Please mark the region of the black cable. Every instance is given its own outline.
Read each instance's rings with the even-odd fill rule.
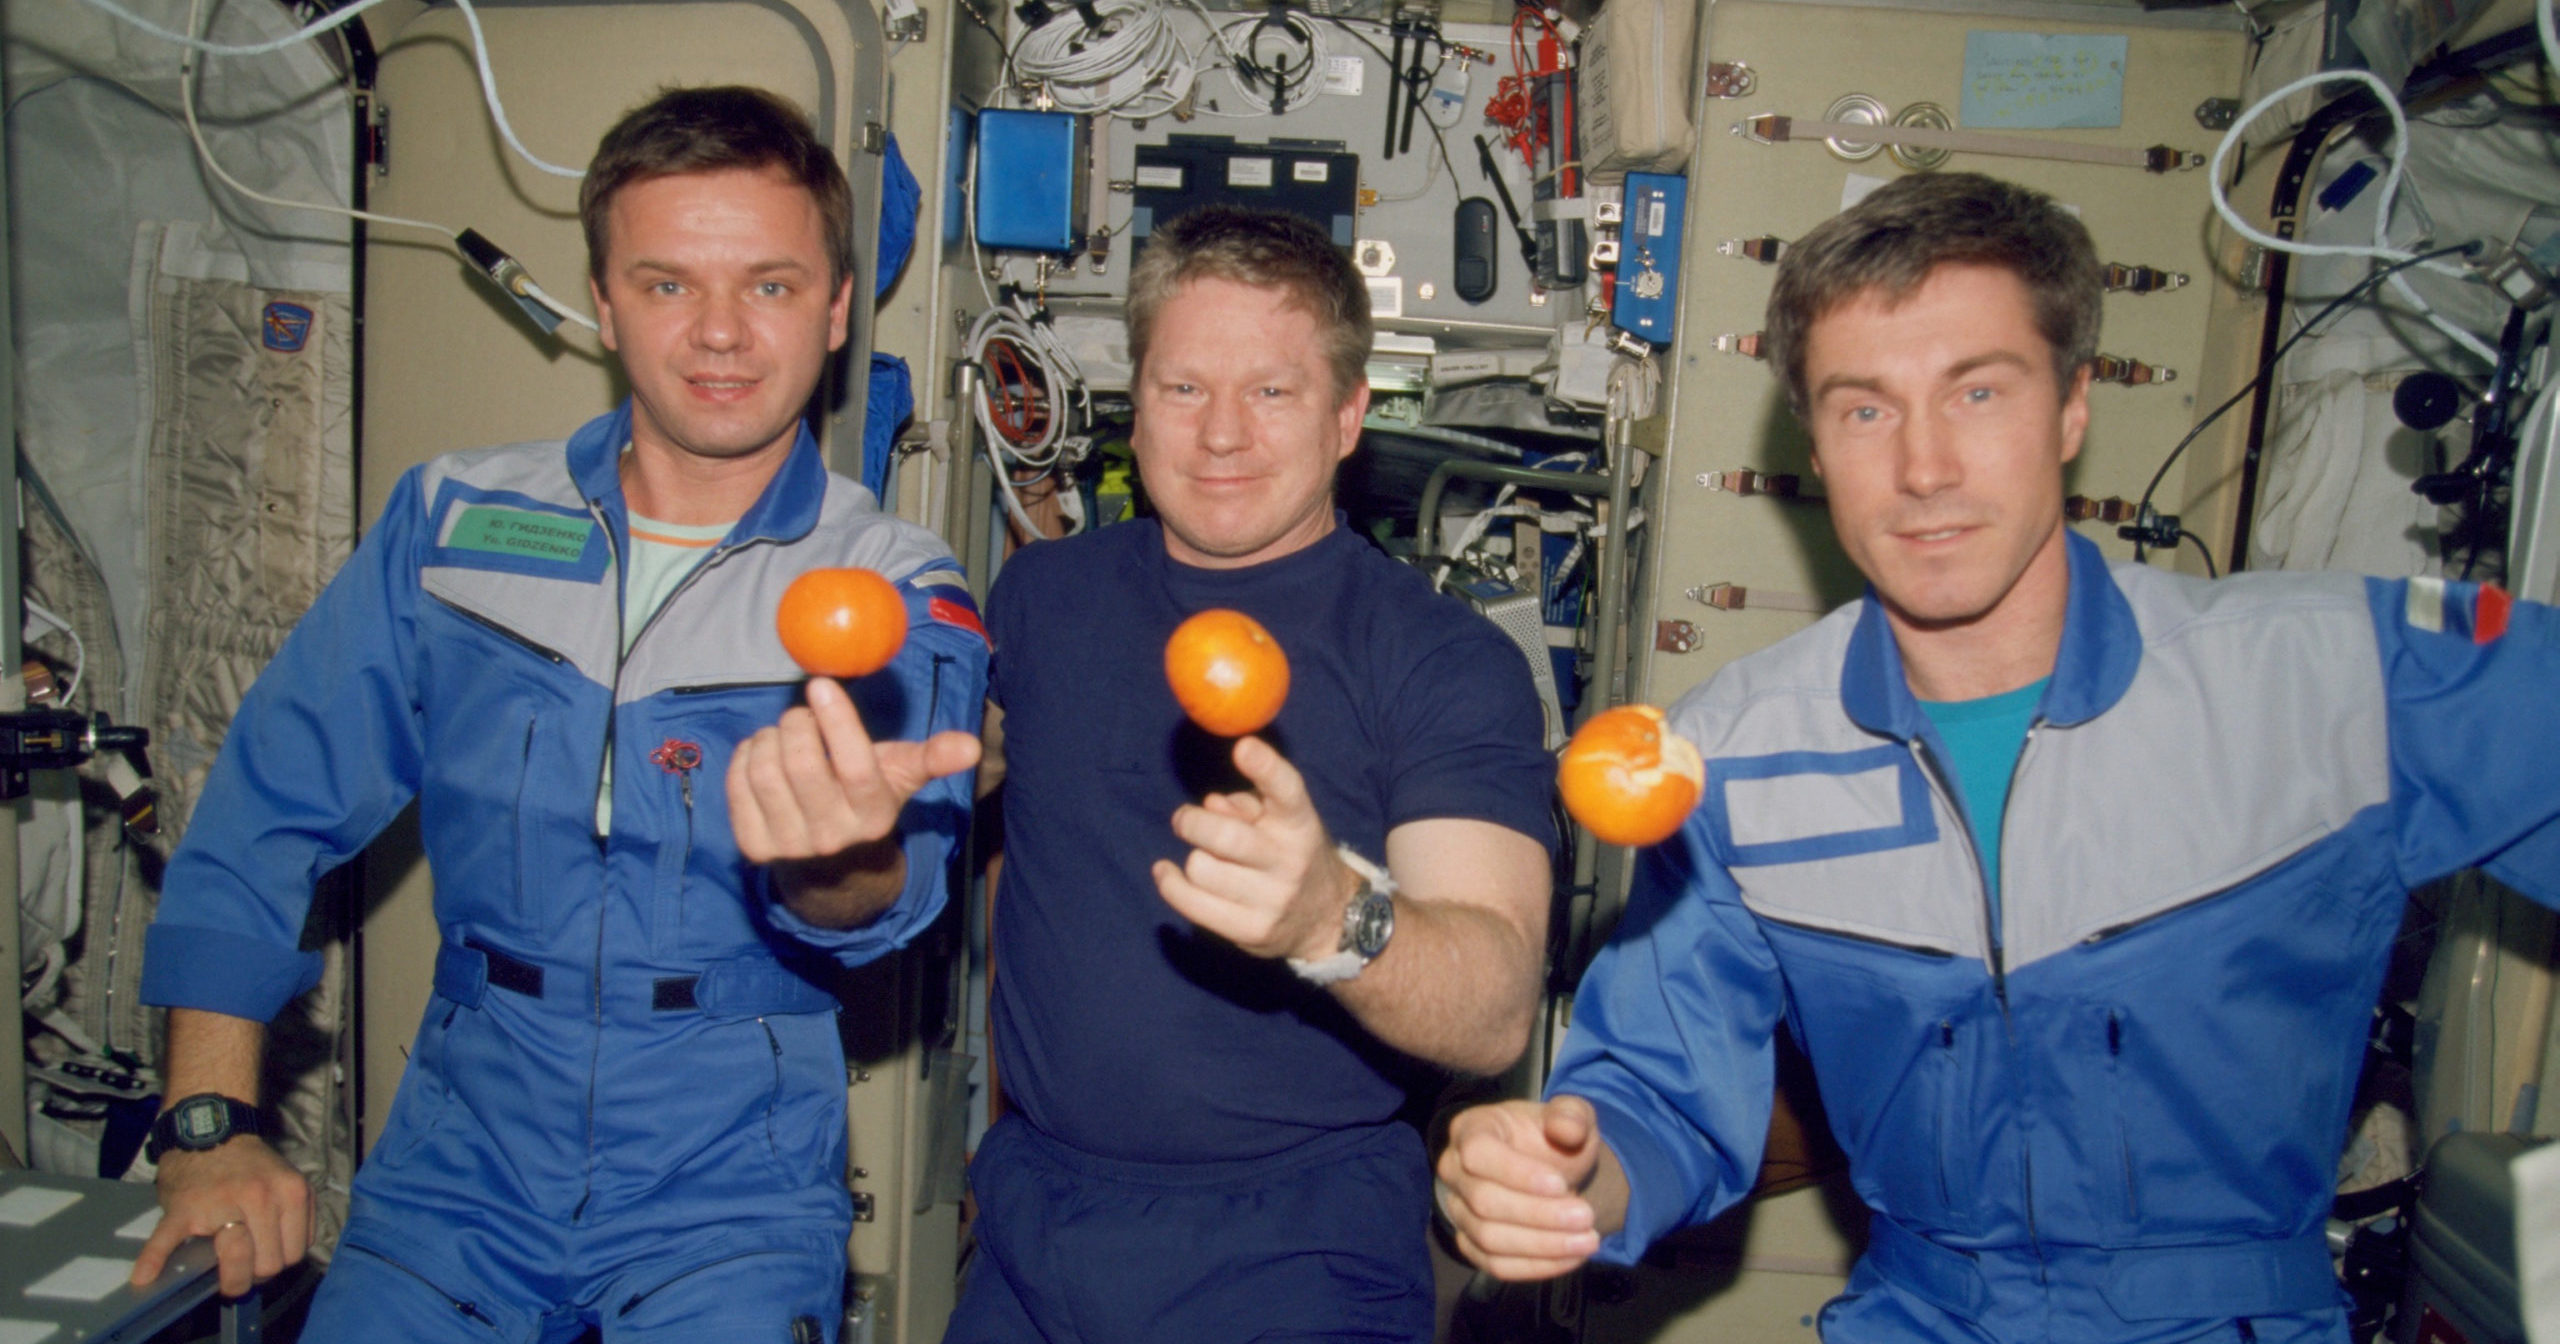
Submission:
[[[1436,121],[1426,114],[1421,119],[1431,126],[1443,169],[1448,172],[1459,197],[1465,195],[1454,161],[1446,144],[1444,131]],[[1317,14],[1312,17],[1324,19],[1363,44],[1383,62],[1392,61],[1387,52],[1368,36],[1352,25],[1353,21],[1336,15]],[[1449,59],[1449,44],[1433,35],[1430,39],[1441,46],[1441,58],[1427,77],[1436,79],[1439,68]],[[1395,91],[1391,90],[1389,96],[1391,110],[1394,105]],[[1430,178],[1426,169],[1425,188]],[[1359,21],[1376,23],[1375,19]]]
[[[2465,242],[2424,253],[2396,262],[2377,271],[2328,303],[2275,349],[2252,379],[2206,415],[2169,451],[2137,502],[2137,514],[2148,510],[2153,498],[2171,466],[2207,427],[2269,379],[2290,349],[2340,308],[2370,293],[2392,275],[2411,266],[2455,253],[2472,254],[2480,248],[2477,242]],[[2137,542],[2134,559],[2143,560],[2144,547]]]
[[[2208,570],[2208,578],[2219,578],[2218,568],[2213,554],[2202,537],[2192,532],[2181,529],[2178,539],[2183,542],[2193,542],[2202,555]]]

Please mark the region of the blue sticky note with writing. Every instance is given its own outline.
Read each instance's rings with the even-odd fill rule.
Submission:
[[[1960,124],[1967,128],[2112,128],[2122,125],[2123,89],[2129,39],[2123,35],[1972,31],[1967,38]]]

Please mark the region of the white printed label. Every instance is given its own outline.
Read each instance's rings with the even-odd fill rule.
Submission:
[[[1227,184],[1232,187],[1270,187],[1274,181],[1275,160],[1265,157],[1239,157],[1228,161]]]
[[[1138,188],[1156,190],[1181,190],[1184,185],[1184,169],[1178,165],[1140,165],[1135,168],[1134,181]]]
[[[1338,55],[1328,57],[1320,86],[1323,93],[1346,96],[1359,96],[1363,90],[1365,71],[1364,58],[1356,55]]]
[[[1366,282],[1371,302],[1372,316],[1378,318],[1401,318],[1403,311],[1403,281],[1399,276],[1368,277]]]
[[[1292,162],[1292,178],[1298,182],[1324,183],[1330,179],[1330,165],[1323,161],[1302,161]]]
[[[1649,202],[1647,212],[1645,234],[1651,237],[1658,237],[1664,235],[1666,223],[1667,201],[1658,195]]]

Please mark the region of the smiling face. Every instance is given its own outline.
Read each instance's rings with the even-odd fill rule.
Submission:
[[[1236,568],[1278,558],[1313,543],[1334,528],[1332,488],[1336,467],[1353,450],[1369,398],[1366,386],[1337,390],[1316,317],[1279,289],[1203,275],[1186,282],[1162,304],[1134,391],[1136,414],[1131,440],[1145,487],[1162,520],[1169,554],[1182,563],[1204,568]]]
[[[612,198],[601,281],[591,281],[602,343],[619,355],[633,392],[633,452],[722,463],[786,455],[830,353],[846,341],[851,279],[832,283],[822,215],[812,195],[778,170],[729,169],[653,177],[622,186]]]
[[[2062,388],[2025,284],[2004,267],[1942,264],[1899,303],[1867,290],[1821,314],[1810,327],[1803,356],[1810,429],[1838,540],[1879,594],[1903,641],[1948,634],[1980,645],[2058,639],[2068,588],[2062,509],[2062,469],[2079,451],[2088,419],[2086,370]]]

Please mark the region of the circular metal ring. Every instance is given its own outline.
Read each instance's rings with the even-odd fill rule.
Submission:
[[[1933,102],[1923,101],[1909,104],[1891,119],[1894,126],[1942,130],[1953,129],[1951,120],[1943,107]],[[1887,147],[1888,155],[1901,167],[1914,172],[1928,172],[1941,166],[1949,156],[1949,151],[1942,148],[1928,148],[1896,144]]]
[[[1823,118],[1825,122],[1880,126],[1889,123],[1890,111],[1882,101],[1869,94],[1851,93],[1838,98],[1826,111]],[[1825,144],[1834,156],[1848,162],[1857,162],[1873,157],[1885,147],[1879,143],[1851,141],[1835,136],[1826,139]]]

